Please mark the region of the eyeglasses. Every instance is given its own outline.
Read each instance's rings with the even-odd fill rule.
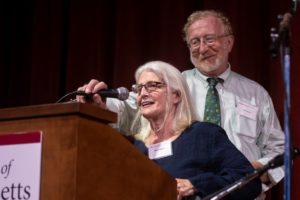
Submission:
[[[152,81],[150,81],[144,84],[136,84],[132,86],[132,90],[134,93],[141,94],[141,91],[143,87],[147,90],[146,91],[150,93],[151,92],[156,91],[156,90],[165,86],[166,86],[166,84],[162,82]]]
[[[202,37],[193,38],[193,39],[188,42],[188,47],[191,49],[195,49],[200,47],[201,42],[206,45],[209,46],[213,46],[217,40],[217,39],[229,36],[230,35],[232,34],[224,34],[222,35],[206,35]]]

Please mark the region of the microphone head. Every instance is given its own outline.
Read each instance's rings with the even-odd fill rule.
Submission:
[[[116,97],[120,100],[124,100],[123,101],[127,99],[129,96],[129,92],[127,88],[123,87],[118,87],[120,88],[117,88],[118,93],[118,97]]]

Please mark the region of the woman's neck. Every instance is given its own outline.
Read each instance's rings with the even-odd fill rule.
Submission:
[[[171,118],[170,114],[166,119],[164,122],[164,119],[153,121],[150,120],[151,131],[145,142],[148,144],[153,144],[157,143],[170,139],[172,140],[174,138],[175,134],[175,133],[172,126],[172,122],[174,118],[173,115]]]

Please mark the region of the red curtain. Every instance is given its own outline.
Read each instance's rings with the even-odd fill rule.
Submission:
[[[0,9],[0,84],[2,85],[0,103],[0,107],[7,107],[50,103],[54,102],[68,92],[76,90],[81,85],[93,78],[103,80],[112,88],[123,86],[130,88],[134,81],[133,76],[135,69],[142,64],[151,60],[161,60],[169,62],[182,70],[193,68],[189,60],[188,50],[182,39],[182,28],[188,15],[193,11],[201,9],[219,9],[228,15],[232,22],[236,38],[234,47],[231,57],[231,65],[234,70],[262,84],[271,95],[279,118],[283,122],[283,89],[282,72],[279,58],[271,59],[269,51],[271,27],[278,27],[277,14],[283,14],[290,10],[292,1],[268,0],[263,1],[257,0],[248,1],[230,0],[195,0],[185,1],[163,0],[144,1],[122,0],[101,1],[97,0],[33,0],[21,1],[14,0],[2,2]],[[292,35],[291,92],[291,132],[294,146],[300,146],[300,137],[297,132],[300,125],[296,116],[300,108],[297,103],[300,97],[299,81],[296,77],[299,72],[300,59],[298,55],[300,51],[300,15],[298,10],[292,19],[291,28]],[[293,199],[300,199],[300,194],[295,191],[300,182],[300,172],[293,170]],[[271,192],[272,199],[282,199],[282,183]],[[300,168],[300,159],[295,159],[293,169]]]

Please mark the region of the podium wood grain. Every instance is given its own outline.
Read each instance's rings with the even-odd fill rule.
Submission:
[[[63,104],[51,104],[0,109],[0,134],[7,134],[15,132],[43,131],[42,144],[42,157],[41,184],[40,199],[45,200],[122,200],[146,199],[157,200],[176,200],[176,181],[157,165],[142,154],[126,139],[119,133],[107,124],[117,121],[117,116],[115,113],[95,107],[91,105],[75,103],[65,103]]]

